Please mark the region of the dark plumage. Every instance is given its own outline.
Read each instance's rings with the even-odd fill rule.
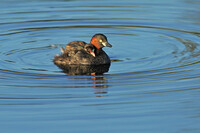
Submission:
[[[74,41],[67,44],[65,48],[61,48],[62,54],[60,55],[56,55],[54,59],[54,63],[59,66],[70,65],[81,65],[79,64],[88,65],[103,65],[110,64],[110,59],[106,53],[101,49],[106,46],[108,47],[112,47],[112,45],[108,43],[106,36],[102,34],[95,34],[92,38],[90,44],[85,43],[84,41]]]

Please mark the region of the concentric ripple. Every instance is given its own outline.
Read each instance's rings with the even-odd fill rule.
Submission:
[[[145,3],[123,3],[119,2],[113,3],[107,3],[106,7],[97,2],[93,2],[88,5],[82,2],[51,2],[46,5],[46,1],[42,2],[31,2],[17,3],[21,10],[18,10],[14,7],[9,7],[13,10],[7,10],[7,8],[3,7],[1,27],[1,53],[1,67],[0,69],[3,77],[3,86],[11,86],[4,81],[5,76],[8,80],[17,79],[30,79],[28,83],[24,82],[18,85],[30,87],[40,86],[48,88],[52,86],[49,82],[54,84],[53,86],[56,87],[62,86],[64,89],[66,86],[56,84],[58,76],[61,83],[67,82],[69,87],[87,87],[91,85],[87,83],[80,86],[77,84],[82,84],[82,80],[78,80],[74,83],[69,83],[70,76],[65,77],[63,72],[52,63],[53,56],[59,53],[59,47],[63,46],[67,43],[74,40],[82,40],[89,41],[91,37],[94,33],[103,33],[107,35],[114,48],[110,49],[104,48],[113,61],[109,72],[102,76],[110,81],[104,86],[116,86],[119,78],[121,85],[131,85],[143,83],[156,84],[162,81],[168,85],[167,79],[174,80],[197,77],[199,69],[199,53],[200,32],[196,30],[199,25],[189,24],[196,20],[190,20],[184,21],[187,16],[187,10],[191,10],[195,13],[196,9],[183,9],[173,5],[166,5],[163,3],[157,7],[158,2],[146,5]],[[37,78],[45,79],[44,83],[33,84]],[[164,13],[154,14],[153,12],[160,10],[162,7]],[[31,4],[33,8],[26,8]],[[17,87],[18,82],[12,86]],[[172,11],[170,8],[177,9]],[[75,77],[81,79],[84,77]],[[161,22],[161,17],[164,17]],[[91,78],[86,76],[86,79]],[[150,10],[151,8],[156,11]],[[4,4],[7,5],[6,1]],[[74,9],[76,7],[80,8]],[[106,12],[106,14],[101,14]]]
[[[144,123],[148,123],[151,127],[157,125],[153,120],[163,120],[165,123],[170,121],[181,124],[168,125],[159,123],[166,131],[171,132],[167,127],[172,127],[172,130],[178,132],[183,130],[183,126],[188,119],[193,123],[191,127],[186,127],[190,133],[200,130],[198,126],[188,117],[192,117],[198,122],[199,113],[197,104],[200,85],[200,27],[199,20],[200,4],[198,0],[186,1],[188,0],[154,1],[133,1],[129,0],[121,1],[69,1],[61,0],[57,1],[43,0],[28,1],[18,0],[0,2],[0,76],[0,97],[1,101],[0,106],[5,106],[4,111],[8,111],[11,115],[7,121],[5,116],[5,120],[4,125],[9,124],[9,120],[13,120],[13,123],[19,121],[23,124],[33,119],[33,125],[38,126],[37,121],[46,121],[56,120],[52,123],[47,124],[48,128],[55,124],[59,125],[59,120],[73,120],[73,122],[68,124],[73,126],[79,125],[81,130],[87,132],[89,131],[81,125],[85,119],[94,120],[98,120],[101,125],[104,118],[115,125],[116,129],[108,127],[109,131],[132,129],[132,125],[128,123],[129,121],[139,126],[136,132],[141,131]],[[82,40],[89,42],[94,33],[104,33],[114,48],[104,48],[112,61],[109,71],[103,75],[93,76],[70,76],[61,71],[52,61],[55,55],[60,53],[59,47],[66,45],[69,41]],[[104,130],[98,126],[98,122],[92,126],[100,132]],[[121,121],[125,123],[126,129],[121,129],[116,125],[121,125]],[[25,114],[9,111],[12,110],[25,110]],[[159,117],[163,115],[164,111],[169,118],[164,120]],[[65,126],[60,126],[59,131],[65,131]],[[136,117],[135,120],[125,121],[130,117]],[[33,118],[28,114],[34,114],[39,118]],[[188,107],[194,112],[192,113],[185,109]],[[106,115],[101,113],[102,109],[106,111]],[[38,115],[35,111],[44,111]],[[191,113],[187,118],[181,117]],[[102,97],[101,102],[96,98]],[[173,110],[176,116],[172,117]],[[156,132],[163,131],[157,128]],[[9,5],[11,1],[15,5]],[[144,120],[145,116],[151,116]],[[59,112],[56,108],[62,109]],[[158,116],[154,117],[157,111]],[[149,127],[151,131],[155,130]],[[191,103],[190,107],[187,103]],[[82,109],[82,113],[78,112]],[[86,125],[89,125],[87,120]],[[21,108],[14,108],[18,106]],[[47,111],[49,107],[51,110]]]

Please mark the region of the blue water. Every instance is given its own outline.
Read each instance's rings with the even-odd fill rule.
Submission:
[[[165,1],[155,0],[151,1],[147,0],[104,0],[100,1],[94,0],[88,0],[84,1],[78,0],[34,0],[30,1],[22,0],[0,0],[0,7],[0,117],[0,131],[6,133],[62,133],[67,132],[80,133],[101,132],[130,133],[200,133],[200,127],[200,48],[200,0],[171,0]],[[83,75],[81,76],[73,76],[65,73],[52,62],[55,55],[60,53],[60,46],[64,47],[69,41],[82,40],[88,42],[95,33],[102,33],[106,35],[113,48],[103,48],[110,57],[112,61],[109,71],[102,75],[92,76]]]

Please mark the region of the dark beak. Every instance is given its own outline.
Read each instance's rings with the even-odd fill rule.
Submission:
[[[110,43],[106,42],[102,42],[103,46],[108,47],[112,47],[112,45]]]

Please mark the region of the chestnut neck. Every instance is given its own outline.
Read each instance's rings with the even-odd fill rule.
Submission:
[[[100,44],[99,46],[99,41],[96,37],[92,37],[91,41],[90,42],[91,44],[95,46],[97,50],[101,49]]]

